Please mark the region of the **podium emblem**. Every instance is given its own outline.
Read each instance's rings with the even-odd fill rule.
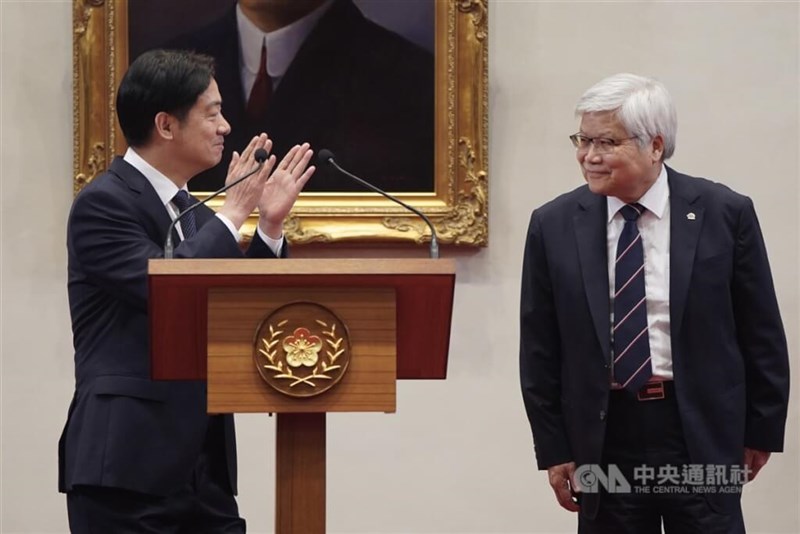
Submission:
[[[259,326],[255,339],[254,358],[258,372],[265,382],[281,393],[293,397],[307,397],[319,395],[334,387],[343,377],[349,365],[351,352],[348,331],[343,321],[326,307],[310,302],[297,302],[280,307],[266,317]]]

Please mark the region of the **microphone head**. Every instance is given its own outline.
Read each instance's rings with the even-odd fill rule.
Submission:
[[[267,160],[268,156],[268,152],[263,148],[258,148],[260,149],[255,150],[254,157],[255,161],[260,164],[265,162]]]
[[[321,149],[318,154],[318,161],[322,164],[329,164],[336,158],[333,152],[327,149]]]

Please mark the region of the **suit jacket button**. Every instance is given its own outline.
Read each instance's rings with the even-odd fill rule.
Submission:
[[[599,413],[599,417],[601,421],[603,421],[607,418],[606,417],[607,414],[605,410],[601,410]]]

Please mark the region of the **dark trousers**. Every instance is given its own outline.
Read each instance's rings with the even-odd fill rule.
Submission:
[[[67,493],[67,506],[71,533],[78,534],[120,534],[135,533],[158,534],[198,534],[207,533],[243,534],[246,530],[245,520],[239,517],[238,507],[230,487],[220,432],[212,432],[211,427],[201,454],[193,470],[190,478],[180,490],[167,496],[156,496],[122,489],[96,486],[77,486]],[[220,423],[212,418],[212,428]]]
[[[579,534],[661,534],[663,525],[665,534],[744,534],[745,530],[740,506],[731,514],[722,514],[712,509],[702,491],[678,481],[659,481],[658,474],[670,472],[665,466],[674,466],[681,477],[683,467],[691,465],[683,434],[680,417],[672,383],[667,382],[665,399],[641,401],[626,391],[612,391],[609,406],[603,464],[603,469],[608,472],[609,464],[617,466],[632,486],[631,492],[609,492],[601,487],[599,511],[595,519],[579,516]],[[635,470],[643,465],[653,469],[657,479],[643,483],[640,472],[638,479]]]

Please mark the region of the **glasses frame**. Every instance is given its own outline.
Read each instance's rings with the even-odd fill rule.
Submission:
[[[611,152],[615,149],[620,146],[626,141],[639,138],[638,136],[634,136],[618,139],[606,137],[589,137],[584,135],[579,132],[568,136],[576,150],[581,151],[588,151],[590,146],[594,147],[596,153],[602,154]]]

